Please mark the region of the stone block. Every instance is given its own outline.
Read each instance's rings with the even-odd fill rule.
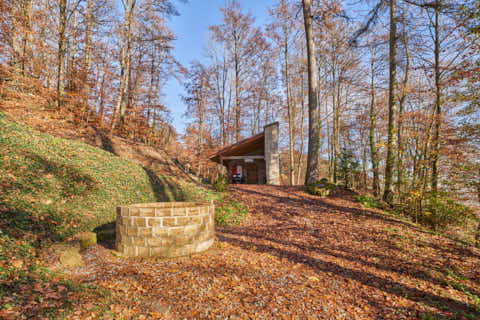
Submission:
[[[155,211],[155,216],[158,217],[166,217],[171,216],[171,213],[172,209],[168,208],[156,208]]]
[[[128,236],[123,234],[121,234],[117,236],[116,240],[120,241],[118,242],[127,245],[132,245],[132,236]]]
[[[186,217],[176,217],[177,221],[176,225],[180,226],[184,226],[188,224],[189,224],[190,220],[190,218]]]
[[[167,252],[167,248],[163,247],[152,247],[151,250],[151,256],[165,257]]]
[[[207,230],[207,225],[203,223],[198,225],[199,232],[203,232]]]
[[[147,239],[147,242],[148,246],[153,247],[163,247],[167,246],[169,242],[165,239],[157,237],[158,238],[151,238]]]
[[[167,217],[163,218],[163,226],[166,227],[171,227],[176,225],[176,218],[172,217]]]
[[[155,213],[154,208],[140,208],[138,214],[138,216],[143,217],[151,217],[155,216]]]
[[[126,232],[127,236],[136,236],[138,235],[138,231],[137,227],[124,227],[126,228]]]
[[[143,217],[135,217],[133,223],[134,226],[141,227],[146,227],[147,225],[147,218]]]
[[[185,236],[189,237],[193,237],[194,236],[198,233],[198,229],[199,229],[197,225],[190,225],[185,227],[184,232]]]
[[[74,237],[75,239],[80,241],[81,248],[86,248],[97,244],[97,234],[93,232],[86,231],[78,234]]]
[[[162,225],[162,218],[149,218],[148,221],[148,225],[152,227],[161,227]]]
[[[198,224],[198,225],[202,223],[202,218],[198,216],[196,216],[188,218],[190,219],[189,224]]]
[[[55,252],[62,266],[69,268],[75,268],[81,266],[83,263],[82,257],[80,254],[80,241],[76,240],[78,241],[73,241],[61,243],[56,244],[52,246],[53,251]]]
[[[132,256],[132,257],[136,255],[136,251],[134,246],[126,245],[120,245],[122,246],[118,249],[118,248],[116,249],[124,255],[127,256]]]
[[[187,214],[187,208],[173,208],[172,211],[172,216],[186,216]]]
[[[168,237],[169,232],[168,228],[160,227],[156,227],[152,228],[152,236],[155,237],[159,237],[164,238]]]
[[[139,216],[139,209],[137,208],[129,208],[129,216]]]
[[[187,215],[190,216],[197,216],[199,213],[199,208],[188,208],[187,211]]]
[[[130,240],[131,245],[136,246],[146,246],[146,243],[147,239],[143,237],[131,237]]]
[[[125,249],[124,254],[127,256],[136,256],[136,247],[134,246],[126,246]]]
[[[128,217],[121,217],[120,220],[121,225],[126,226],[132,226],[132,218]]]
[[[143,237],[152,237],[153,233],[152,232],[153,229],[149,227],[138,227],[138,236]]]
[[[165,256],[168,257],[176,257],[183,256],[183,248],[170,247],[166,249]]]
[[[137,256],[142,257],[150,257],[150,248],[146,247],[137,247]]]
[[[127,207],[121,207],[121,213],[122,217],[128,217],[130,213],[130,209]]]
[[[183,227],[179,227],[177,228],[170,228],[169,231],[169,237],[176,237],[183,236],[184,234],[184,229]]]

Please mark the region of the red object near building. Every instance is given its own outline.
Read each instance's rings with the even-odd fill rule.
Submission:
[[[217,163],[226,168],[226,172],[233,183],[262,184],[266,183],[276,185],[280,185],[280,173],[278,147],[278,141],[279,123],[275,122],[264,127],[264,132],[255,135],[231,145],[225,147],[210,155],[209,159]]]

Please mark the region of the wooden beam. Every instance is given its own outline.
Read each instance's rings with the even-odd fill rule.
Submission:
[[[221,157],[221,161],[223,162],[223,160],[234,160],[251,159],[265,159],[265,157],[263,156],[230,156],[226,157]]]

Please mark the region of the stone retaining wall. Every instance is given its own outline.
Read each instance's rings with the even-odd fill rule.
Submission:
[[[125,256],[132,257],[148,257],[152,256],[163,257],[177,257],[205,251],[214,243],[214,205],[204,203],[172,202],[170,203],[151,203],[117,207],[116,234],[116,249]]]

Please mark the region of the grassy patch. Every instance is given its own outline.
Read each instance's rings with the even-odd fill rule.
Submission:
[[[221,201],[216,207],[215,218],[215,224],[222,226],[238,225],[241,222],[247,217],[248,213],[248,208],[241,203],[233,199],[226,198]]]
[[[189,201],[204,201],[209,202],[213,201],[215,204],[215,224],[221,226],[237,225],[246,218],[249,212],[246,206],[232,198],[228,192],[221,192],[200,187],[192,183],[183,183],[182,187]]]
[[[364,206],[372,208],[382,208],[382,207],[379,201],[376,199],[368,195],[361,195],[357,196],[357,201],[358,201],[364,205]]]

